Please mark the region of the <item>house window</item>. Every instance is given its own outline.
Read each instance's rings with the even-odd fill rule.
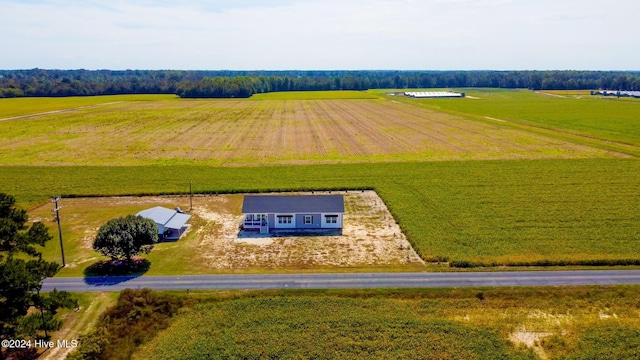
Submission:
[[[291,215],[279,215],[278,214],[277,219],[278,224],[291,224],[293,216]]]
[[[305,215],[304,218],[304,224],[313,224],[313,216],[309,215]]]
[[[338,215],[326,215],[325,218],[327,224],[337,224]]]

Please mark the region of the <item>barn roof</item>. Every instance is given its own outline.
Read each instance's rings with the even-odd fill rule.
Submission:
[[[186,214],[180,213],[176,210],[173,210],[159,206],[153,208],[147,209],[140,212],[136,214],[145,218],[153,220],[155,223],[163,225],[165,228],[176,229],[181,229],[191,216]]]
[[[285,196],[269,195],[245,195],[242,212],[246,214],[249,213],[344,213],[344,199],[342,195],[290,195]]]

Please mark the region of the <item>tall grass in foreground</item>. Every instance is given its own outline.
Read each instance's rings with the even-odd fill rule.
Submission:
[[[141,359],[191,359],[209,356],[216,358],[267,358],[290,359],[310,358],[357,359],[407,358],[494,359],[534,359],[532,355],[515,349],[493,329],[480,326],[469,326],[444,319],[424,318],[404,304],[384,299],[366,300],[330,297],[312,298],[294,296],[285,298],[271,297],[242,299],[198,305],[182,315],[170,329],[134,358]]]
[[[639,286],[609,286],[598,287],[467,289],[341,290],[252,291],[248,292],[156,292],[126,290],[121,296],[117,306],[104,315],[97,330],[83,339],[88,349],[95,350],[99,345],[105,353],[127,359],[132,353],[134,359],[263,358],[295,359],[299,358],[340,359],[368,358],[375,359],[418,358],[431,359],[636,359],[640,353],[640,326],[637,321]]]
[[[15,195],[22,205],[33,206],[56,194],[67,196],[96,196],[188,193],[190,180],[196,193],[224,193],[304,190],[375,189],[384,201],[420,256],[427,261],[449,261],[467,265],[502,265],[625,264],[640,261],[640,162],[636,160],[591,159],[587,160],[554,160],[367,164],[218,168],[190,166],[108,167],[3,167],[0,190]]]

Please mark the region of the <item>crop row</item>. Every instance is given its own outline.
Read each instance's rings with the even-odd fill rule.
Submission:
[[[0,180],[0,191],[14,194],[24,206],[33,206],[54,195],[71,196],[137,195],[154,194],[187,194],[191,181],[194,192],[204,194],[312,190],[375,189],[384,201],[420,256],[427,261],[440,262],[447,261],[465,266],[549,263],[585,264],[638,263],[640,251],[640,162],[636,160],[585,159],[581,160],[559,160],[358,164],[219,168],[187,166],[109,167],[3,167],[4,176]]]
[[[17,166],[26,164],[41,165],[177,165],[186,164],[219,166],[232,165],[314,164],[340,162],[367,162],[504,159],[616,157],[622,154],[609,152],[600,140],[586,144],[576,144],[551,134],[541,134],[504,123],[474,120],[472,115],[455,116],[417,106],[409,106],[384,99],[335,99],[313,100],[250,100],[173,100],[157,97],[157,101],[115,101],[96,106],[23,119],[0,121],[0,165]],[[629,154],[634,154],[635,147],[627,144]],[[328,96],[343,94],[335,91]],[[295,93],[288,96],[303,97]]]
[[[513,122],[556,131],[560,133],[567,133],[619,143],[636,147],[632,150],[637,156],[640,143],[640,128],[637,123],[640,116],[640,99],[615,99],[598,97],[572,92],[541,93],[524,90],[482,89],[461,89],[471,97],[460,102],[460,99],[406,99],[402,97],[396,97],[397,100],[440,111],[482,119]]]

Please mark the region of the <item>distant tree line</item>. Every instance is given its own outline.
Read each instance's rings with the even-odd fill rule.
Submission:
[[[634,71],[386,71],[228,71],[126,70],[121,71],[105,70],[55,70],[31,69],[27,70],[0,70],[0,97],[109,95],[124,94],[176,94],[182,97],[248,97],[256,93],[284,91],[337,90],[361,90],[387,88],[450,88],[473,87],[511,88],[526,88],[534,90],[568,90],[585,89],[640,90],[640,72]]]

